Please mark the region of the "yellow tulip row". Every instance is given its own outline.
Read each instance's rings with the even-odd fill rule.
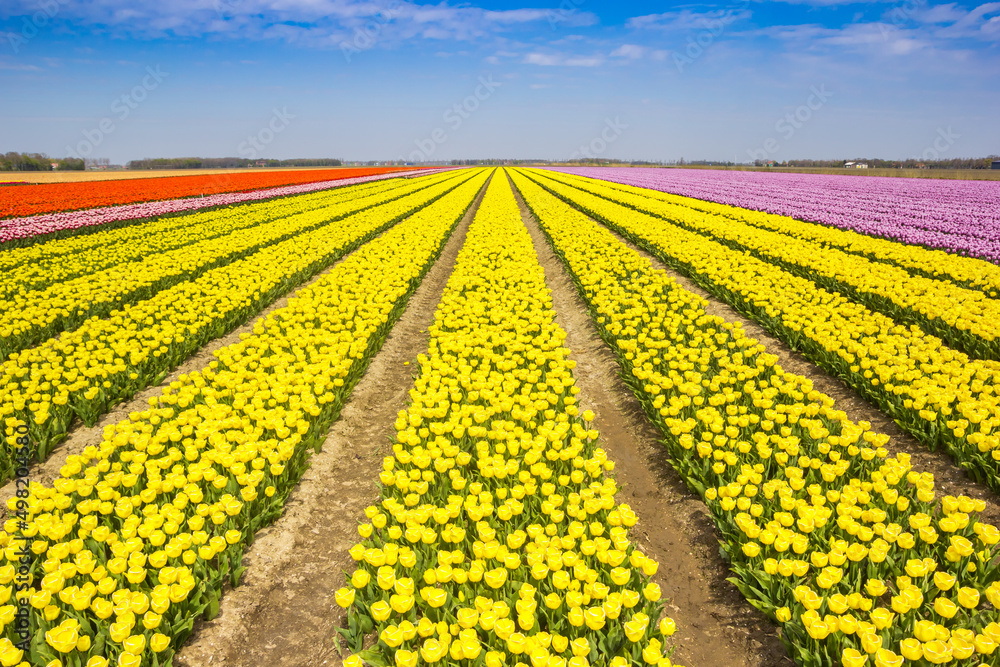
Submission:
[[[161,218],[144,224],[136,224],[5,251],[0,257],[5,274],[0,280],[0,295],[6,296],[15,292],[25,293],[62,281],[154,255],[200,241],[229,234],[242,229],[260,226],[278,219],[360,199],[362,207],[371,205],[371,195],[381,196],[383,202],[391,196],[407,194],[415,188],[412,180],[389,179],[268,201]]]
[[[167,215],[144,221],[130,221],[123,227],[110,226],[62,238],[48,240],[27,246],[7,249],[0,255],[0,271],[9,271],[18,267],[48,262],[59,257],[93,250],[98,248],[138,242],[151,236],[166,236],[181,231],[190,224],[197,224],[218,216],[238,220],[242,218],[246,209],[259,212],[279,210],[283,216],[315,209],[315,202],[325,202],[329,195],[339,192],[356,196],[372,188],[399,186],[405,183],[405,179],[386,179],[367,183],[269,200],[174,215]]]
[[[331,224],[350,214],[386,201],[386,194],[378,193],[341,203],[335,202],[315,210],[285,217],[272,223],[239,230],[129,262],[23,294],[12,294],[0,300],[0,358],[34,344],[61,331],[68,330],[93,317],[99,317],[122,305],[146,298],[164,288],[245,256],[263,247],[321,226]],[[411,194],[392,200],[402,202],[422,199],[424,188],[457,178],[454,173],[444,172],[410,182],[404,187]],[[271,206],[282,205],[272,201]]]
[[[763,326],[881,408],[909,432],[932,449],[944,448],[977,479],[1000,491],[1000,473],[996,470],[1000,457],[1000,391],[1000,362],[971,359],[913,325],[906,327],[847,298],[758,259],[648,215],[608,202],[598,202],[590,213],[639,244]],[[564,192],[573,203],[577,193]]]
[[[141,388],[159,383],[163,377],[202,345],[250,319],[272,301],[393,224],[427,205],[474,175],[465,171],[461,177],[440,182],[422,181],[425,187],[416,193],[347,216],[336,224],[326,225],[266,247],[246,257],[159,292],[148,299],[112,313],[105,319],[93,318],[74,330],[12,355],[0,367],[0,418],[14,416],[28,424],[38,460],[45,460],[53,447],[65,437],[75,415],[90,426],[111,406],[131,396]],[[0,451],[0,479],[8,479],[14,466],[13,451],[3,447]]]
[[[632,389],[670,447],[673,465],[709,505],[735,576],[732,580],[750,602],[782,624],[782,632],[798,664],[895,667],[907,660],[920,664],[997,664],[1000,635],[1000,570],[994,558],[1000,530],[977,519],[985,504],[965,497],[936,499],[933,476],[913,469],[906,454],[888,455],[889,437],[852,421],[806,379],[784,371],[757,341],[744,335],[739,325],[705,313],[703,300],[684,289],[601,226],[518,172],[513,179],[572,275],[603,337],[615,352]]]
[[[616,504],[612,462],[598,445],[589,412],[581,416],[564,333],[556,323],[549,290],[507,179],[500,173],[491,181],[434,317],[428,353],[419,356],[420,373],[410,394],[412,403],[398,415],[393,455],[383,461],[381,502],[366,509],[367,522],[358,527],[362,540],[350,551],[358,566],[336,599],[349,610],[345,635],[355,653],[344,662],[349,667],[368,663],[412,667],[418,664],[571,667],[641,664],[670,666],[662,641],[675,630],[670,618],[658,621],[660,589],[648,580],[658,567],[629,540],[628,529],[638,520],[629,506]],[[377,645],[361,651],[366,633],[378,637]]]
[[[984,291],[991,298],[1000,297],[1000,266],[984,260],[957,255],[941,250],[906,244],[784,216],[730,206],[617,183],[607,182],[609,186],[625,193],[643,195],[655,201],[675,204],[713,215],[721,215],[739,222],[774,231],[799,239],[821,244],[870,259],[902,267],[916,274]]]
[[[216,614],[224,580],[236,585],[242,573],[241,556],[257,530],[280,515],[285,499],[308,465],[310,450],[321,445],[325,432],[447,238],[487,179],[482,169],[468,181],[346,258],[315,284],[298,292],[288,305],[260,320],[240,342],[214,352],[216,360],[200,371],[186,374],[150,401],[150,407],[105,430],[102,442],[68,458],[52,486],[31,483],[28,497],[8,503],[12,514],[21,504],[26,520],[8,519],[0,536],[5,561],[0,569],[0,657],[3,665],[52,664],[133,667],[169,664],[173,652],[189,634],[196,616]],[[18,647],[15,601],[21,597],[30,607],[30,652]],[[15,595],[22,552],[33,555],[29,589]],[[5,422],[7,438],[15,444],[23,424],[10,417]]]
[[[798,276],[811,279],[829,291],[839,291],[901,323],[912,323],[975,358],[1000,360],[1000,300],[989,297],[980,290],[961,287],[949,282],[912,274],[898,266],[872,260],[827,246],[818,241],[802,239],[755,226],[740,219],[740,209],[718,205],[713,207],[732,211],[709,212],[677,202],[665,202],[641,193],[627,193],[603,181],[539,170],[533,173],[558,193],[568,186],[587,194],[574,193],[574,199],[581,207],[592,208],[603,199],[661,218],[660,225],[671,224],[703,234],[740,252],[748,250],[757,258],[781,267]],[[753,217],[754,211],[745,211],[746,217]]]

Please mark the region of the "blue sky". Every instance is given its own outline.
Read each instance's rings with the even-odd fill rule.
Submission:
[[[0,13],[0,150],[110,158],[113,163],[153,156],[337,157],[346,159],[563,158],[586,155],[647,160],[882,157],[952,157],[1000,153],[1000,2],[937,3],[933,0],[854,2],[838,0],[735,1],[710,4],[552,0],[436,4],[391,0],[1,0]]]

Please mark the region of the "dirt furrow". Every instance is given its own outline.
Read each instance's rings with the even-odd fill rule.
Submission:
[[[554,254],[519,193],[518,200],[552,293],[557,322],[567,333],[566,344],[577,364],[574,371],[580,390],[581,407],[595,411],[595,428],[600,432],[604,449],[616,464],[615,475],[622,489],[617,500],[631,505],[640,519],[632,535],[646,553],[661,564],[655,579],[667,600],[667,613],[677,622],[678,630],[673,639],[678,646],[672,660],[687,667],[715,667],[719,665],[738,667],[787,667],[792,665],[772,623],[745,601],[737,589],[725,580],[730,571],[718,551],[717,537],[706,505],[683,482],[670,465],[658,432],[646,418],[637,400],[620,378],[620,369],[613,354],[600,338],[577,291],[561,261]]]
[[[242,585],[223,594],[220,614],[214,621],[201,623],[174,662],[181,667],[211,665],[275,667],[341,665],[336,631],[343,619],[343,610],[335,604],[335,591],[345,584],[344,570],[354,570],[348,549],[358,541],[357,526],[366,506],[374,504],[379,496],[377,482],[382,458],[390,454],[396,414],[407,406],[417,355],[427,350],[429,339],[426,333],[466,235],[467,229],[485,193],[486,185],[452,235],[439,258],[411,298],[406,309],[352,393],[324,441],[321,453],[312,457],[310,468],[288,499],[284,516],[260,532],[244,560],[247,569]]]

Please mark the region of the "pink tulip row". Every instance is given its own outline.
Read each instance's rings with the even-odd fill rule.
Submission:
[[[557,170],[629,185],[787,216],[911,244],[917,244],[1000,263],[1000,182],[941,179],[927,179],[715,170],[711,169],[617,168],[583,167]]]
[[[126,220],[149,218],[165,214],[269,199],[277,197],[300,194],[383,179],[435,173],[441,169],[423,169],[403,172],[392,172],[376,175],[289,186],[246,192],[238,192],[212,195],[199,198],[186,198],[68,212],[38,215],[0,220],[0,243],[59,231],[99,225]]]

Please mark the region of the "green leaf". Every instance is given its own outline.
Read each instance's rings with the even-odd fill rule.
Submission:
[[[371,649],[369,649],[356,653],[363,661],[376,667],[388,667],[388,664],[381,653]]]

